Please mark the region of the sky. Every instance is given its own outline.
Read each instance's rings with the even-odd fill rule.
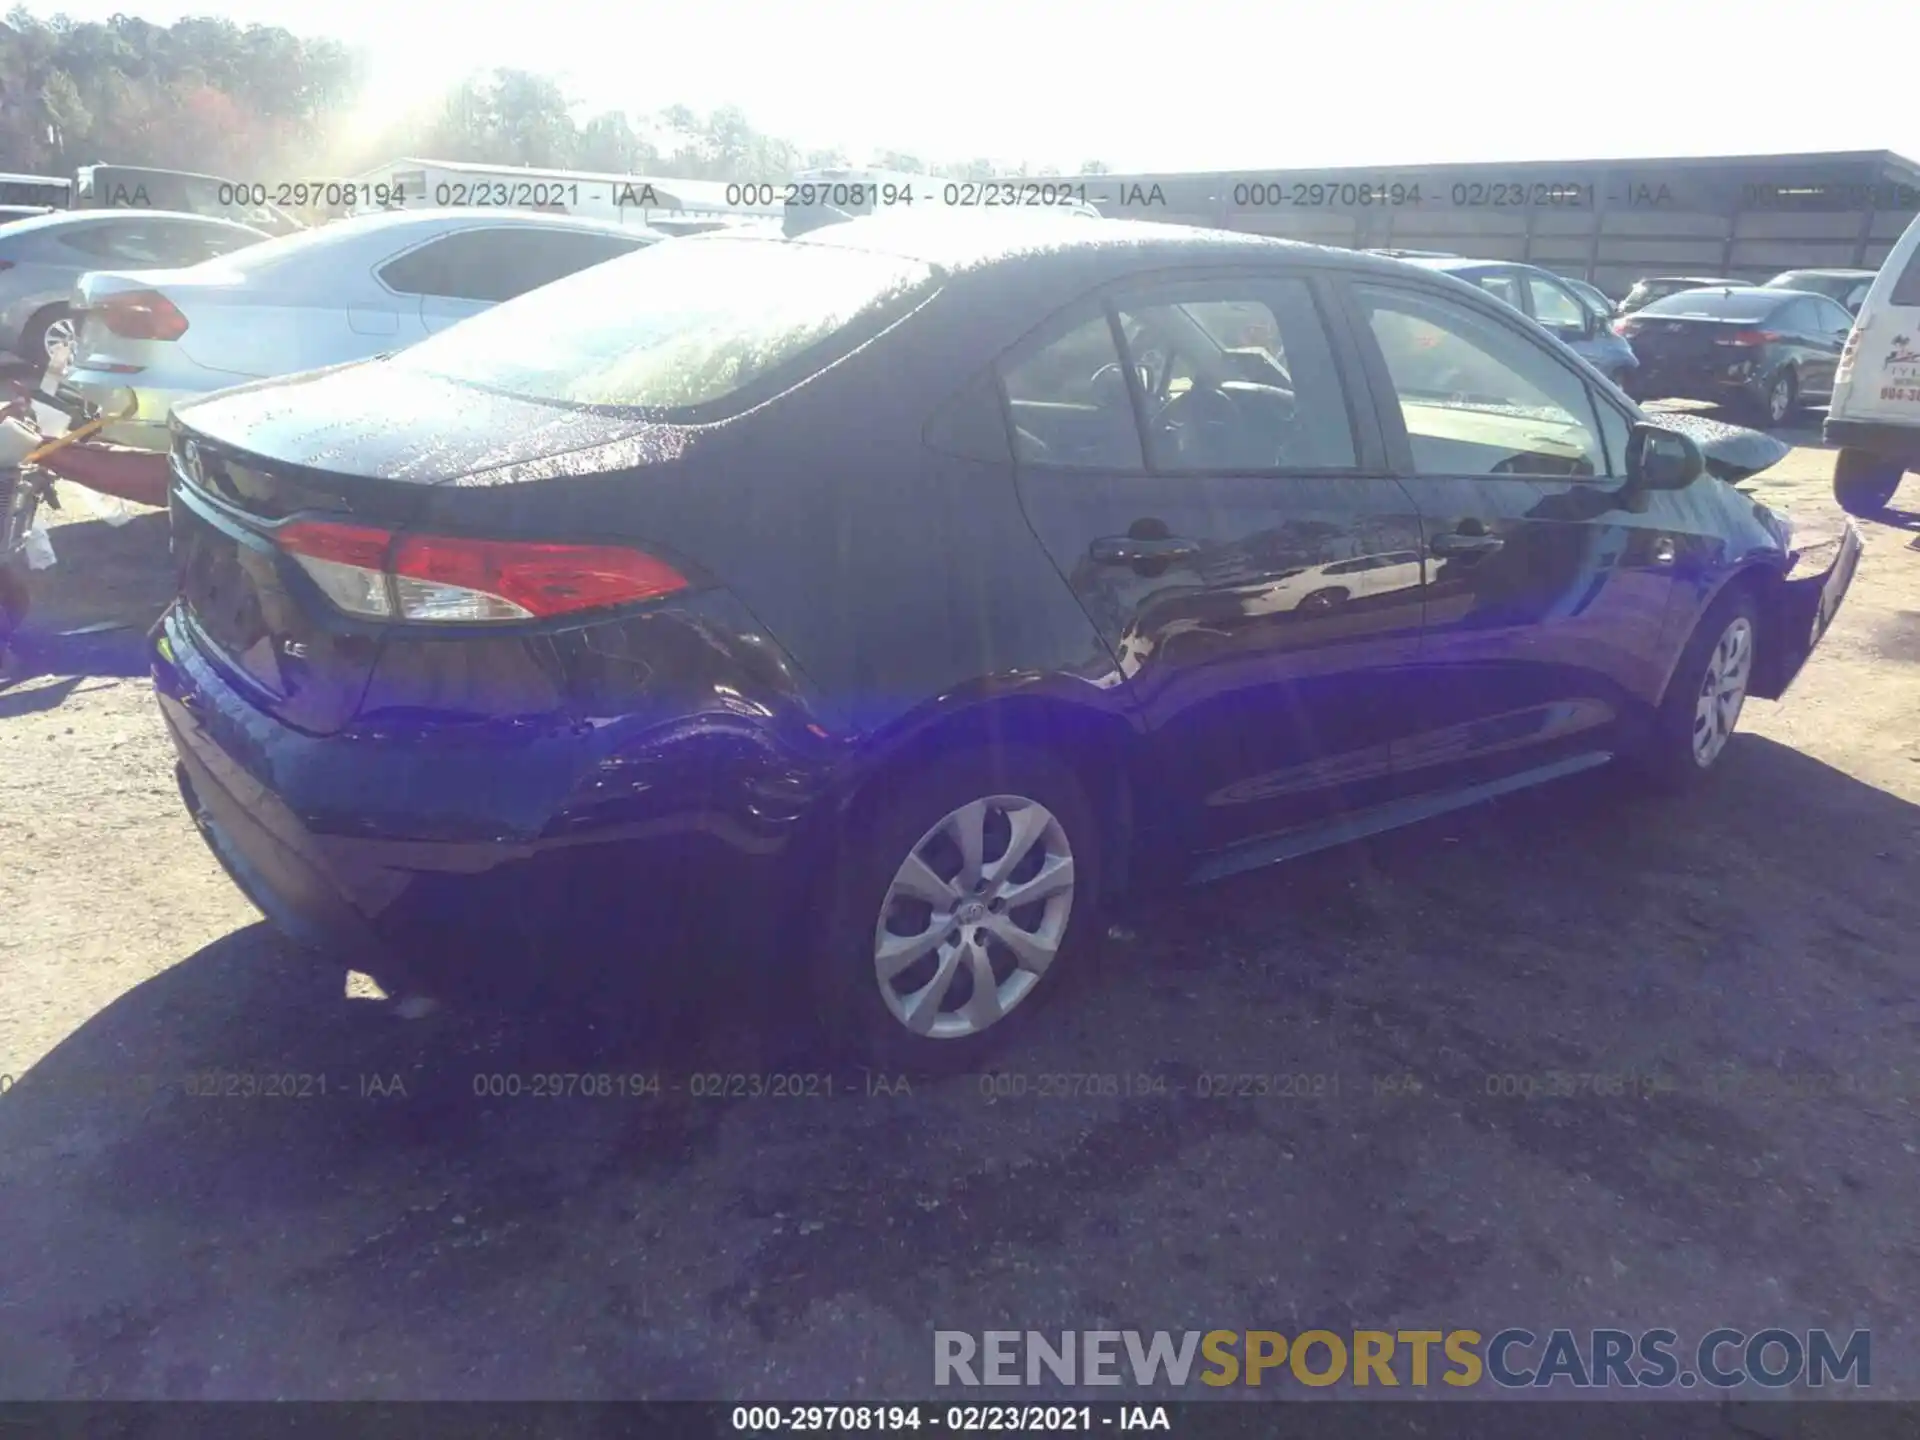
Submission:
[[[1920,160],[1920,116],[1908,85],[1873,77],[1851,42],[1832,50],[1815,15],[1722,0],[1612,0],[1580,6],[1474,0],[1327,0],[1298,8],[1273,0],[974,0],[964,8],[884,5],[872,0],[632,0],[616,6],[577,0],[501,0],[457,6],[410,0],[30,1],[34,14],[101,20],[122,12],[164,24],[194,13],[330,36],[367,50],[376,67],[375,104],[397,109],[473,70],[509,65],[554,74],[585,114],[609,108],[643,114],[677,102],[702,112],[737,104],[756,128],[808,148],[838,147],[858,161],[884,146],[936,163],[980,157],[1074,170],[1091,159],[1125,172],[1890,149]],[[1894,0],[1867,0],[1847,8],[1845,34],[1866,44],[1920,36],[1920,17]],[[1775,15],[1820,39],[1809,55],[1788,48]]]

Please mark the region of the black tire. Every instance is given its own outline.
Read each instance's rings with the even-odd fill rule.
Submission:
[[[0,563],[0,648],[4,648],[18,632],[31,610],[31,595],[26,572],[23,567],[13,563]]]
[[[1846,513],[1865,518],[1877,517],[1886,510],[1902,482],[1903,470],[1898,462],[1859,450],[1842,449],[1836,459],[1833,487],[1836,500]]]
[[[937,1076],[973,1068],[1025,1026],[1038,1007],[1089,974],[1099,952],[1103,840],[1095,813],[1071,768],[1038,749],[978,746],[946,756],[914,773],[881,781],[854,807],[822,880],[822,903],[809,911],[815,939],[809,965],[813,1004],[821,1035],[833,1055],[891,1072]],[[1029,989],[996,1020],[968,1035],[940,1038],[913,1033],[884,998],[874,956],[882,909],[899,869],[916,850],[927,856],[926,837],[952,813],[977,800],[1006,795],[1036,802],[1052,814],[1070,852],[1073,868],[1072,896],[1055,957]],[[894,985],[896,994],[930,980],[943,945],[901,973]],[[949,1012],[972,993],[972,972],[956,957],[953,980],[939,1008]],[[1013,981],[1010,950],[991,946],[1000,985]],[[989,863],[1007,847],[990,822],[983,852]],[[1015,922],[1030,930],[1031,906]],[[924,934],[939,928],[930,912]],[[917,933],[914,917],[908,916],[909,933]]]
[[[1669,682],[1666,693],[1639,747],[1627,758],[1632,768],[1656,791],[1681,794],[1697,785],[1715,768],[1725,753],[1724,743],[1703,761],[1694,744],[1699,705],[1707,679],[1710,659],[1739,620],[1746,623],[1747,664],[1740,708],[1750,692],[1754,660],[1760,640],[1759,607],[1752,593],[1742,584],[1719,595],[1699,622]]]
[[[1326,589],[1315,591],[1303,598],[1298,607],[1301,611],[1318,612],[1329,611],[1346,602],[1349,598],[1350,592],[1342,587],[1331,587]]]
[[[1799,408],[1800,398],[1796,373],[1791,366],[1784,366],[1769,377],[1759,396],[1748,403],[1749,416],[1757,428],[1769,429],[1789,425]]]
[[[45,307],[34,314],[23,328],[20,343],[20,358],[31,366],[43,372],[50,363],[52,358],[46,349],[48,332],[56,322],[72,320],[72,312],[65,304],[57,304]]]

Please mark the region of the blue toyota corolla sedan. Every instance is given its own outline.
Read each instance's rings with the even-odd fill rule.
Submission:
[[[797,239],[711,234],[649,248],[531,293],[394,356],[245,386],[175,412],[171,511],[181,593],[152,633],[153,671],[186,805],[237,884],[285,931],[397,989],[446,994],[483,973],[645,972],[672,933],[807,982],[809,1010],[835,1042],[901,1066],[966,1065],[1086,966],[1106,904],[1150,886],[1214,879],[1618,760],[1673,788],[1702,779],[1719,763],[1747,695],[1782,695],[1847,593],[1860,543],[1846,522],[1818,544],[1729,483],[1784,449],[1750,432],[1655,425],[1521,314],[1472,285],[1399,261],[1246,236],[1124,222],[900,216],[858,220]]]

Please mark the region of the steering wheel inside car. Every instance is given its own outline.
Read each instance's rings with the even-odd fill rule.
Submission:
[[[1150,427],[1177,459],[1193,464],[1231,463],[1245,451],[1238,442],[1244,419],[1232,398],[1222,391],[1198,383],[1163,403],[1151,418]]]

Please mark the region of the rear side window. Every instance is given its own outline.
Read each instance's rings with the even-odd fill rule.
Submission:
[[[158,245],[170,256],[169,265],[190,266],[225,255],[257,238],[242,232],[229,231],[222,227],[175,222],[164,227]]]
[[[166,244],[166,234],[172,227],[158,221],[130,221],[84,226],[63,234],[60,239],[62,245],[89,258],[102,259],[125,265],[164,267],[181,263],[172,258],[173,250]]]
[[[1475,283],[1483,290],[1516,309],[1525,312],[1517,278],[1511,273],[1499,272],[1478,277]]]
[[[1137,472],[1143,469],[1141,443],[1119,349],[1103,306],[1089,303],[1063,313],[1001,365],[1001,378],[1012,422],[1014,455],[1021,463],[1069,468]]]
[[[1344,390],[1311,292],[1303,279],[1275,277],[1176,283],[1128,294],[1116,307],[1145,405],[1147,457],[1153,469],[1168,472],[1251,472],[1344,470],[1356,466],[1355,440]]]
[[[631,251],[640,242],[620,237],[581,232],[549,231],[526,227],[471,229],[436,239],[389,262],[379,273],[389,287],[401,293],[427,295],[485,303],[500,303]]]
[[[781,239],[694,237],[653,245],[498,306],[398,354],[389,363],[516,396],[559,403],[684,413],[688,419],[743,390],[794,384],[900,317],[935,285],[935,271],[923,262],[867,251]]]

